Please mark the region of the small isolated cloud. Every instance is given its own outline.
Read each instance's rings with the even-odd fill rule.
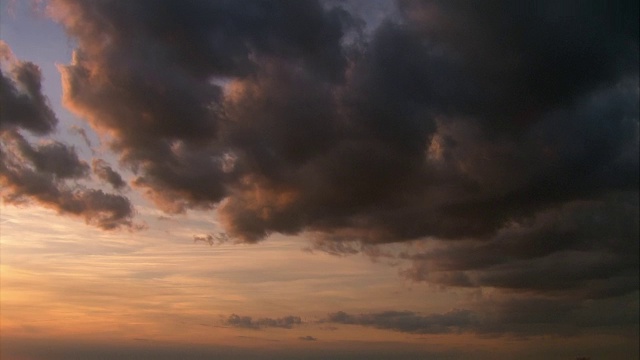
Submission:
[[[216,245],[220,245],[229,242],[230,240],[229,236],[225,233],[219,232],[215,234],[197,235],[193,236],[194,243],[199,242],[203,242],[208,244],[211,246]]]
[[[111,185],[114,189],[118,190],[122,189],[127,186],[126,182],[123,180],[121,175],[117,172],[105,161],[101,159],[93,159],[92,166],[94,174],[100,179]]]
[[[85,129],[75,125],[70,126],[70,132],[73,133],[78,134],[83,140],[89,149],[91,149],[92,153],[94,152],[92,144],[85,130]]]
[[[254,319],[249,316],[240,316],[236,314],[231,314],[224,322],[225,325],[240,328],[251,329],[274,328],[279,328],[290,329],[295,326],[302,324],[301,318],[297,316],[287,316],[279,318],[266,318]]]

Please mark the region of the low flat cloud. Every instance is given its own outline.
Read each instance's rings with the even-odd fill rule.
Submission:
[[[341,311],[329,314],[325,321],[331,323],[355,325],[359,325],[410,333],[429,334],[436,334],[457,332],[470,327],[472,320],[472,313],[467,310],[454,310],[450,312],[442,314],[435,314],[423,316],[410,311],[390,311],[352,315]]]
[[[305,341],[317,341],[318,339],[312,336],[306,335],[308,336],[305,336],[299,337],[300,340]]]
[[[543,336],[550,335],[573,336],[595,330],[619,331],[627,334],[639,331],[635,319],[638,315],[638,308],[633,304],[637,302],[637,296],[629,296],[614,300],[585,301],[568,298],[558,298],[535,296],[518,296],[488,300],[481,300],[471,305],[470,309],[456,309],[441,313],[423,314],[412,311],[386,311],[354,314],[341,311],[328,314],[321,322],[335,324],[354,325],[414,334],[436,334],[469,333],[484,337],[510,336],[515,337]]]
[[[241,316],[236,314],[232,314],[223,322],[226,325],[239,328],[252,329],[275,328],[279,328],[290,329],[297,325],[300,325],[302,322],[301,318],[297,316],[287,316],[279,318],[264,318],[254,319],[249,316]]]

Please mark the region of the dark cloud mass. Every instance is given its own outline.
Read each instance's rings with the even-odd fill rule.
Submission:
[[[57,119],[48,104],[48,100],[41,92],[41,70],[33,63],[14,59],[9,48],[4,42],[0,42],[0,54],[2,58],[2,91],[1,95],[2,121],[0,128],[0,179],[3,200],[7,203],[35,202],[64,214],[79,216],[89,223],[104,229],[112,229],[122,226],[132,227],[133,208],[126,197],[106,193],[102,191],[81,186],[77,181],[87,178],[89,174],[89,165],[78,157],[75,148],[60,142],[44,139],[37,145],[33,145],[20,132],[26,130],[37,136],[47,135],[55,130]],[[5,77],[4,69],[9,69]]]
[[[65,104],[111,138],[111,146],[137,175],[133,183],[167,212],[180,212],[192,208],[217,209],[230,237],[254,243],[274,232],[293,234],[305,231],[319,235],[321,241],[357,240],[367,245],[430,238],[442,245],[435,250],[403,256],[415,264],[403,273],[411,279],[458,286],[481,286],[594,298],[620,295],[638,290],[638,254],[639,110],[637,1],[538,1],[526,4],[512,1],[399,1],[395,16],[366,31],[357,14],[311,1],[191,1],[183,2],[54,0],[51,10],[78,45],[72,63],[62,67]]]

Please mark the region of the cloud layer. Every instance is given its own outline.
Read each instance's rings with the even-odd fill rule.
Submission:
[[[494,337],[503,336],[522,337],[548,335],[574,336],[583,333],[608,327],[629,335],[637,331],[637,323],[634,319],[638,317],[637,298],[629,297],[619,302],[604,301],[592,302],[584,302],[566,299],[538,297],[517,297],[491,301],[482,301],[474,305],[474,309],[455,309],[447,312],[425,315],[411,311],[387,311],[353,314],[340,311],[329,314],[321,321],[327,323],[362,326],[415,334],[436,334],[471,333],[485,337]]]

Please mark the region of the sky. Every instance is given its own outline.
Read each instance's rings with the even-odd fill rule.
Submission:
[[[80,359],[456,359],[639,359],[639,191],[639,33],[637,1],[423,1],[415,0],[235,1],[1,0],[0,13],[0,358],[11,360]]]

